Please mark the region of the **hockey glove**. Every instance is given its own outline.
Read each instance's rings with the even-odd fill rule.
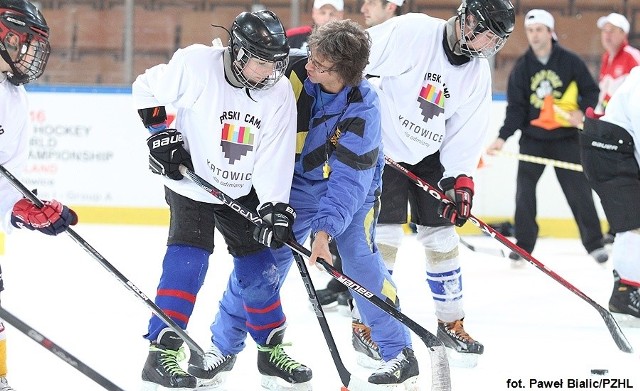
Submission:
[[[193,171],[193,167],[189,153],[184,148],[184,143],[182,134],[175,129],[167,129],[152,135],[146,140],[150,151],[149,160],[149,168],[153,173],[163,175],[175,180],[180,180],[184,176],[178,171],[181,164]]]
[[[461,175],[454,179],[451,177],[445,178],[440,181],[440,186],[447,196],[453,203],[442,202],[438,209],[438,213],[444,218],[448,220],[453,224],[460,227],[464,225],[471,214],[472,200],[474,193],[474,183],[472,178],[465,175]]]
[[[281,248],[292,236],[292,228],[296,215],[295,211],[289,204],[283,203],[276,203],[274,206],[271,202],[267,202],[258,209],[258,214],[262,219],[262,223],[258,225],[254,228],[253,236],[256,241],[268,247],[275,248]]]
[[[11,224],[17,228],[26,228],[30,230],[37,230],[45,234],[54,236],[68,229],[70,225],[75,225],[78,221],[77,215],[74,211],[55,200],[48,201],[44,201],[44,206],[40,209],[29,200],[24,197],[14,205],[11,216]]]

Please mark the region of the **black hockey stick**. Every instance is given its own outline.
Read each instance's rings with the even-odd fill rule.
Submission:
[[[474,252],[483,253],[490,255],[501,257],[505,257],[506,256],[504,251],[500,248],[478,247],[469,243],[461,237],[460,238],[460,243],[462,244],[469,249]]]
[[[101,375],[90,367],[34,329],[10,313],[2,307],[0,307],[0,318],[5,321],[42,346],[74,368],[107,390],[112,391],[125,391]]]
[[[419,336],[429,350],[431,360],[432,376],[432,391],[447,391],[451,390],[450,370],[445,346],[437,337],[408,317],[349,277],[341,273],[325,260],[318,258],[317,262],[335,279],[402,323]],[[180,172],[204,190],[215,197],[248,220],[256,224],[261,223],[261,218],[254,212],[245,207],[190,170],[181,165]],[[310,279],[306,265],[300,257],[294,257],[307,287],[308,292],[325,337],[331,350],[335,345],[327,323],[321,311],[319,301]],[[344,385],[352,391],[361,391],[374,390],[375,385],[352,378],[338,357],[336,365]],[[311,256],[311,252],[294,240],[289,240],[285,244],[298,254],[307,258]]]
[[[512,251],[518,254],[532,264],[537,268],[571,291],[596,309],[603,319],[613,339],[620,350],[628,353],[632,353],[633,349],[626,337],[610,312],[605,309],[576,287],[547,267],[529,253],[524,250],[509,240],[497,231],[474,216],[472,214],[468,219],[482,231],[497,240]],[[388,157],[385,157],[386,163],[397,170],[403,173],[409,178],[418,186],[435,198],[444,203],[452,203],[439,189],[431,185]]]
[[[200,354],[204,355],[203,349],[179,326],[168,316],[136,286],[129,280],[116,268],[112,265],[96,250],[78,234],[73,229],[68,228],[65,232],[77,243],[115,277],[119,281],[145,303],[148,308],[183,339],[188,346]],[[44,206],[43,202],[31,191],[24,186],[24,185],[0,164],[0,173],[21,193],[35,205],[40,209]]]

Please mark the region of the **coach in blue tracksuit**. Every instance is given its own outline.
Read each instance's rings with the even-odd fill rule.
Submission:
[[[298,213],[293,227],[295,238],[303,244],[311,233],[315,234],[312,250],[311,263],[318,257],[330,260],[329,241],[335,240],[343,261],[343,272],[387,302],[398,305],[395,286],[374,243],[384,158],[382,149],[379,99],[369,83],[361,77],[368,58],[370,42],[366,33],[353,21],[339,21],[330,23],[315,31],[310,38],[308,56],[291,62],[289,77],[297,99],[298,117],[297,149],[290,204]],[[418,375],[418,365],[412,350],[408,329],[394,318],[358,295],[354,294],[362,319],[372,330],[372,339],[378,344],[382,358],[388,365],[377,370],[368,380],[373,383],[401,383]],[[243,347],[246,334],[245,318],[238,307],[237,283],[232,276],[220,306],[221,310],[212,326],[213,343],[227,354],[237,354]],[[293,261],[292,251],[285,246],[272,250],[280,268],[286,273]]]

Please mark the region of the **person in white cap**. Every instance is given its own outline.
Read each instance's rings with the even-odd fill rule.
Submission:
[[[497,138],[488,148],[488,154],[494,154],[503,147],[505,141],[520,128],[521,132],[519,143],[520,153],[580,164],[579,129],[583,120],[583,111],[597,103],[599,89],[584,61],[577,55],[558,44],[554,31],[554,18],[548,11],[534,8],[525,15],[524,24],[529,45],[528,49],[517,61],[510,74],[507,89],[507,106],[505,119]],[[583,173],[556,167],[555,173],[576,221],[584,248],[599,264],[608,261],[608,254],[603,245],[603,236],[591,189]],[[544,165],[521,161],[518,166],[515,207],[515,236],[518,246],[529,253],[533,251],[537,240],[539,227],[536,221],[537,202],[536,193],[537,184],[545,169]],[[525,264],[519,254],[512,252],[509,256],[515,266]]]
[[[405,0],[364,0],[360,9],[360,11],[364,17],[366,26],[371,27],[382,23],[395,16],[401,15],[402,11],[402,6]]]
[[[599,78],[600,95],[599,96],[598,104],[595,110],[596,114],[603,114],[610,98],[616,89],[620,86],[627,76],[632,68],[640,64],[640,51],[628,44],[628,34],[631,26],[625,16],[617,13],[612,13],[608,15],[600,17],[597,22],[597,26],[601,31],[601,42],[605,51],[602,56]]]
[[[313,21],[313,26],[308,25],[291,28],[286,31],[290,47],[293,48],[306,49],[307,45],[307,40],[312,31],[314,26],[321,26],[331,21],[342,20],[344,16],[344,0],[314,0],[311,17]]]

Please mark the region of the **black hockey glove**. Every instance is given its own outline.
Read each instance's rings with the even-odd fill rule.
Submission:
[[[179,171],[179,165],[184,165],[193,171],[193,167],[189,153],[184,148],[184,143],[182,134],[175,129],[166,129],[166,130],[153,134],[146,140],[150,151],[149,160],[149,168],[153,173],[166,176],[175,180],[179,180],[184,177]]]
[[[460,227],[464,225],[471,214],[472,200],[474,193],[474,183],[472,178],[465,175],[460,175],[456,178],[449,177],[441,180],[440,185],[445,194],[453,203],[442,202],[438,209],[438,213],[444,218],[448,220],[453,224]]]
[[[292,228],[296,215],[295,210],[289,204],[283,203],[276,203],[274,206],[271,202],[267,202],[258,209],[258,214],[262,219],[262,223],[258,225],[254,228],[253,235],[254,239],[265,246],[273,248],[281,248],[292,236]]]

